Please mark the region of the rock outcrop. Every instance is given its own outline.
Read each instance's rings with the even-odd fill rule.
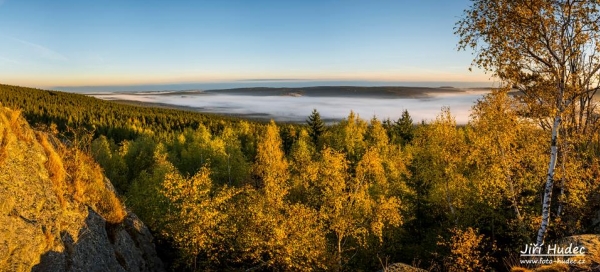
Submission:
[[[71,158],[71,169],[61,156],[61,144],[49,134],[33,131],[23,118],[15,111],[0,107],[0,271],[164,271],[163,264],[157,256],[152,236],[144,224],[132,212],[127,212],[116,196],[109,181],[104,178],[99,169],[87,155],[76,153],[75,159]],[[77,168],[76,174],[69,171]]]
[[[557,242],[558,246],[563,248],[574,247],[585,248],[583,256],[579,257],[573,257],[570,259],[577,260],[581,260],[581,263],[575,263],[570,265],[571,271],[596,271],[600,272],[600,235],[596,234],[584,234],[582,235],[578,235],[566,237],[562,239]]]
[[[382,272],[426,272],[427,270],[422,269],[402,263],[394,263],[379,271]]]

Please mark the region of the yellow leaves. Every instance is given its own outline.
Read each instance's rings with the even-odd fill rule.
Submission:
[[[286,195],[288,190],[287,185],[287,181],[289,177],[288,164],[281,147],[282,143],[280,138],[278,129],[275,123],[272,121],[267,127],[264,135],[259,141],[257,147],[257,153],[254,166],[254,172],[261,180],[267,199],[278,205],[282,204],[282,200]]]
[[[326,268],[326,246],[325,233],[316,211],[304,205],[287,203],[281,206],[274,206],[263,196],[263,192],[249,189],[246,193],[250,196],[240,203],[245,208],[239,212],[236,223],[240,225],[237,242],[243,252],[243,257],[250,259],[271,269],[296,270],[308,271]]]
[[[177,140],[179,144],[185,144],[186,140],[186,138],[184,134],[181,134],[177,136]]]
[[[331,147],[337,150],[344,150],[350,160],[360,157],[364,151],[366,144],[364,140],[364,136],[367,130],[367,124],[364,120],[360,119],[358,115],[351,111],[347,119],[341,121],[340,123],[336,125],[337,128],[333,129],[333,134],[329,135],[331,137],[330,142]]]
[[[539,142],[539,129],[534,126],[526,119],[519,117],[520,103],[508,94],[509,89],[496,90],[480,99],[474,107],[469,124],[470,131],[467,137],[471,143],[467,159],[475,168],[470,174],[470,179],[477,182],[472,182],[477,202],[496,207],[508,201],[515,211],[515,218],[523,216],[522,206],[530,200],[522,198],[522,192],[532,190],[538,186],[539,176],[543,176],[541,171],[546,163],[540,160],[544,153],[545,147]]]
[[[376,148],[380,153],[385,153],[389,145],[389,139],[386,131],[379,120],[375,118],[373,118],[370,123],[367,133],[366,132],[367,143],[370,148]]]
[[[383,168],[381,157],[380,159],[379,154],[374,148],[370,148],[363,156],[358,164],[356,168],[356,176],[360,181],[370,185],[377,186],[379,190],[383,190],[384,193],[387,192],[388,187],[386,173],[384,167]]]
[[[338,210],[342,205],[340,198],[346,188],[346,184],[348,179],[347,170],[348,167],[347,162],[343,154],[327,147],[322,153],[322,157],[319,166],[319,177],[316,182],[315,186],[319,192],[318,196],[313,200],[317,203],[330,203],[327,205]]]
[[[492,242],[491,248],[484,248],[487,246],[488,242],[483,235],[478,234],[478,230],[469,227],[465,231],[457,228],[450,229],[451,236],[449,241],[442,241],[437,244],[443,246],[450,248],[450,255],[445,258],[445,265],[448,270],[452,272],[457,271],[464,271],[468,272],[473,271],[486,271],[490,269],[489,264],[492,259],[490,249],[495,251],[495,246]]]
[[[160,191],[170,202],[170,210],[165,220],[166,224],[166,235],[173,238],[176,243],[186,252],[190,258],[194,258],[201,252],[207,253],[211,258],[216,256],[213,251],[223,234],[219,230],[219,225],[227,220],[229,214],[222,212],[224,206],[228,205],[228,201],[236,195],[239,191],[236,189],[225,187],[215,190],[210,179],[210,172],[208,168],[202,167],[199,172],[192,177],[187,179],[182,177],[180,174],[174,171],[168,172],[165,176]]]
[[[294,144],[290,155],[291,159],[290,164],[290,185],[291,183],[290,199],[297,201],[307,201],[311,196],[311,187],[318,176],[318,169],[319,171],[318,163],[313,160],[313,155],[314,151],[310,143],[310,139],[307,132],[305,130],[301,130],[299,138]]]
[[[340,263],[344,258],[344,253],[351,245],[342,246],[342,242],[351,239],[359,246],[365,246],[367,236],[372,235],[381,239],[383,234],[383,229],[387,226],[397,226],[401,225],[400,206],[400,201],[395,197],[389,195],[387,178],[377,148],[368,149],[356,167],[356,175],[352,178],[348,173],[348,164],[343,153],[335,151],[326,147],[322,152],[320,161],[319,174],[316,184],[318,192],[316,199],[317,206],[328,232],[334,235],[338,242],[338,248],[337,257]]]
[[[420,134],[415,141],[415,159],[412,166],[420,170],[413,173],[415,179],[430,186],[430,198],[439,205],[447,207],[452,217],[456,218],[456,208],[462,205],[463,196],[468,195],[467,181],[464,175],[467,168],[465,161],[465,154],[468,152],[464,129],[457,127],[455,121],[448,108],[443,108],[442,111],[435,121],[421,128]]]
[[[401,205],[400,201],[397,197],[393,197],[385,198],[382,196],[377,199],[377,204],[374,208],[374,219],[371,224],[371,230],[377,238],[378,237],[380,242],[383,242],[382,238],[383,236],[383,230],[385,226],[392,226],[397,227],[402,224],[402,220],[399,210],[400,212]]]

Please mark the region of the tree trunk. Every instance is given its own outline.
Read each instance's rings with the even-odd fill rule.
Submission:
[[[501,154],[501,165],[505,174],[508,183],[511,196],[511,201],[517,218],[519,223],[520,230],[524,230],[523,220],[518,206],[518,202],[516,198],[517,193],[516,193],[510,171],[509,167],[506,164],[507,159],[503,148],[500,142],[498,135],[496,133],[496,142]]]
[[[338,271],[342,271],[342,238],[340,237],[338,237],[338,243],[337,248],[338,252]]]
[[[542,205],[542,221],[538,232],[536,241],[536,245],[541,246],[543,242],[546,233],[550,218],[550,210],[554,178],[555,168],[557,160],[558,154],[558,145],[557,147],[558,132],[561,122],[561,112],[560,110],[556,116],[555,115],[554,122],[552,128],[552,138],[551,145],[550,160],[548,168],[547,177],[544,193]]]
[[[457,226],[458,224],[458,218],[456,215],[455,210],[452,204],[452,201],[449,190],[449,182],[447,176],[446,179],[445,186],[446,200],[448,205],[452,216],[454,218],[454,222]]]
[[[565,168],[566,160],[566,147],[563,145],[561,152],[561,157],[562,157],[561,161],[562,175],[560,185],[560,193],[558,199],[557,219],[558,218],[560,218],[562,214],[563,208],[565,204],[565,200],[563,199],[565,194],[566,174],[566,166]]]
[[[232,183],[231,180],[231,171],[230,158],[230,154],[228,154],[227,160],[228,176],[228,184],[230,187]]]

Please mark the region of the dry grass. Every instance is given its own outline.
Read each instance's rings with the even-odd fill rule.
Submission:
[[[21,114],[21,111],[17,110],[13,110],[9,112],[9,125],[11,129],[15,136],[19,139],[23,139],[23,134],[22,130],[20,126],[19,118]]]
[[[7,149],[9,136],[8,133],[8,129],[4,127],[0,127],[0,130],[2,130],[0,133],[0,163],[4,161],[6,159],[7,155]]]
[[[532,272],[532,270],[526,268],[520,267],[514,267],[510,269],[510,272]]]
[[[11,267],[10,263],[11,257],[16,249],[16,245],[9,240],[6,240],[5,244],[3,245],[2,246],[3,251],[0,251],[0,269],[5,269]]]
[[[9,122],[5,115],[1,113],[0,114],[0,162],[2,162],[6,159],[7,155],[7,147],[9,143],[9,135],[10,129]]]
[[[29,128],[28,124],[21,116],[21,110],[13,110],[8,112],[9,114],[9,125],[11,129],[13,134],[20,140],[24,141],[27,143],[32,143],[34,139],[34,136],[32,132]]]
[[[106,220],[110,223],[116,224],[122,222],[127,213],[122,203],[112,190],[110,190],[104,180],[104,176],[100,167],[90,156],[74,148],[68,148],[64,146],[50,134],[42,132],[37,132],[36,134],[38,141],[43,148],[48,159],[45,165],[53,185],[54,190],[62,207],[65,208],[69,199],[87,205],[91,207]]]
[[[534,269],[529,269],[521,267],[513,267],[509,270],[512,272],[562,272],[569,271],[569,266],[565,264],[554,264],[550,265],[544,265]]]
[[[45,243],[45,247],[44,251],[48,251],[52,249],[54,246],[54,242],[55,238],[50,229],[44,227],[43,230]]]
[[[101,167],[89,156],[75,149],[71,149],[65,156],[65,161],[68,171],[72,177],[70,189],[75,200],[90,206],[108,222],[114,224],[121,223],[127,214],[124,206],[115,193],[108,188],[103,175]]]
[[[91,157],[73,148],[66,148],[62,146],[55,148],[50,142],[48,134],[44,133],[37,133],[38,139],[44,150],[48,158],[46,166],[55,189],[56,194],[63,208],[67,205],[65,196],[71,196],[75,202],[86,204],[91,207],[106,220],[110,223],[116,224],[121,222],[127,214],[123,205],[114,192],[108,189],[104,181],[102,170]],[[61,151],[57,153],[57,149]]]
[[[119,223],[123,221],[127,214],[123,206],[122,202],[118,199],[114,193],[105,190],[102,194],[101,201],[98,202],[98,209],[100,214],[104,217],[106,221],[110,223],[115,224]]]
[[[569,271],[569,266],[565,264],[553,264],[551,265],[545,265],[535,269],[534,271],[537,272],[562,272]]]
[[[80,173],[76,173],[73,177],[72,184],[72,194],[75,201],[80,202],[85,202],[85,197],[84,193],[86,189],[85,181],[83,181],[81,176],[77,175]]]
[[[58,153],[48,140],[48,136],[43,133],[37,133],[39,143],[40,143],[44,150],[48,159],[45,166],[50,176],[56,196],[58,197],[61,207],[66,208],[65,189],[66,186],[65,181],[67,174],[61,157]]]

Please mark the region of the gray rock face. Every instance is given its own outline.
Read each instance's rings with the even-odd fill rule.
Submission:
[[[64,251],[49,251],[42,255],[40,263],[34,266],[32,271],[129,271],[135,272],[142,271],[164,271],[161,260],[157,257],[150,232],[134,214],[130,213],[121,225],[110,225],[104,219],[91,209],[88,209],[88,214],[84,226],[80,231],[76,243],[70,233],[66,232],[61,233],[61,239],[64,246]]]
[[[380,272],[426,272],[426,270],[418,268],[402,263],[394,263],[390,265],[383,270],[380,270]]]

